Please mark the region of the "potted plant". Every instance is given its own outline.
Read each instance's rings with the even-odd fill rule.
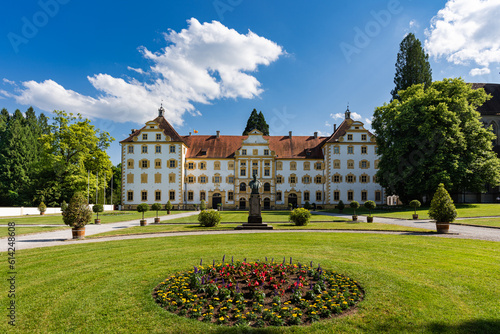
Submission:
[[[94,224],[100,224],[101,222],[101,221],[98,216],[99,214],[99,212],[103,212],[103,205],[99,204],[95,204],[92,209],[93,212],[97,214],[97,218],[94,220]]]
[[[146,226],[147,224],[147,222],[144,217],[144,213],[148,211],[149,209],[149,205],[145,203],[142,203],[137,206],[137,211],[142,213],[142,218],[140,221],[140,226]]]
[[[166,211],[167,209],[167,214],[170,214],[170,212],[172,209],[172,205],[170,201],[170,199],[165,206]]]
[[[350,209],[351,207],[354,211],[353,216],[352,214],[352,219],[353,221],[357,221],[356,209],[360,207],[360,206],[359,202],[355,201],[352,201],[350,204]]]
[[[445,188],[443,183],[440,183],[437,190],[432,199],[430,209],[428,213],[430,218],[434,219],[436,221],[436,225],[437,233],[449,233],[449,223],[453,222],[457,216],[457,212],[452,199],[449,194]]]
[[[375,209],[376,207],[376,203],[374,201],[370,200],[364,203],[364,207],[369,210],[369,216],[367,217],[367,221],[368,223],[372,223],[373,221],[373,217],[371,215],[371,210]]]
[[[153,205],[152,203],[151,209],[155,211],[156,211],[156,217],[154,219],[154,223],[160,223],[160,218],[158,216],[158,211],[161,210],[162,205],[158,203],[154,203]]]
[[[418,214],[416,212],[416,208],[420,207],[421,205],[420,201],[416,200],[411,200],[413,201],[410,201],[409,205],[414,208],[414,215],[413,213],[412,217],[414,220],[418,219]]]
[[[342,213],[345,207],[345,205],[342,200],[340,200],[337,206],[337,208],[339,211],[339,213]]]
[[[40,213],[40,215],[44,215],[47,208],[47,206],[43,203],[45,202],[41,202],[38,207],[38,209]]]
[[[63,222],[67,225],[72,227],[72,233],[73,239],[83,239],[85,236],[85,225],[91,221],[92,217],[92,212],[88,206],[85,196],[81,193],[76,193],[71,199],[67,208],[62,214],[63,218]]]
[[[205,200],[201,200],[200,205],[200,209],[203,210],[201,211],[206,210],[206,204]]]
[[[220,203],[217,204],[217,209],[218,211],[222,211],[222,204]]]

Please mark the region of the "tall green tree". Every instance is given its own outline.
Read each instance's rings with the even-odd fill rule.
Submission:
[[[269,134],[269,127],[262,112],[258,113],[257,113],[256,109],[253,109],[249,118],[247,121],[247,124],[244,131],[243,130],[243,135],[248,135],[248,133],[255,129],[261,131],[264,135],[268,136]]]
[[[453,193],[459,193],[466,190],[477,192],[484,191],[484,185],[488,183],[494,186],[500,184],[500,160],[492,150],[492,142],[494,135],[482,125],[477,107],[483,104],[489,97],[482,89],[475,90],[461,79],[447,79],[432,83],[426,90],[423,84],[414,85],[400,92],[400,98],[375,110],[372,126],[376,133],[376,138],[380,157],[377,175],[378,183],[387,189],[388,193],[399,195],[404,203],[416,198],[420,199],[425,195],[428,200],[441,182]]]
[[[409,33],[402,41],[400,45],[400,51],[398,52],[396,65],[396,71],[394,79],[395,87],[391,92],[392,100],[401,98],[398,94],[399,90],[404,90],[414,84],[424,84],[426,87],[430,85],[432,81],[432,71],[428,60],[428,56],[423,49],[420,40],[416,38],[413,33]]]
[[[38,195],[45,197],[46,203],[60,203],[64,200],[68,201],[76,191],[87,193],[87,187],[89,183],[91,194],[95,193],[96,187],[102,190],[111,178],[112,165],[106,150],[114,139],[106,132],[102,132],[90,124],[90,120],[84,118],[79,114],[75,115],[62,111],[54,111],[55,115],[48,134],[43,134],[40,139],[44,149],[40,169],[42,177],[38,186]]]

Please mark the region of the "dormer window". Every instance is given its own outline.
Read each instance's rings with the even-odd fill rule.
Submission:
[[[242,149],[241,151],[241,155],[247,155],[247,150],[246,149]]]

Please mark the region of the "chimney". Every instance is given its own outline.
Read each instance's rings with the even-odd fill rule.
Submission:
[[[292,136],[292,131],[289,131],[289,137],[291,140]]]
[[[318,132],[314,132],[314,138],[317,139],[318,137]]]
[[[131,134],[134,134],[136,130],[137,129],[131,129]]]
[[[216,138],[219,138],[220,136],[220,132],[218,129],[216,132]]]
[[[334,124],[334,134],[336,132],[337,128],[337,124]]]

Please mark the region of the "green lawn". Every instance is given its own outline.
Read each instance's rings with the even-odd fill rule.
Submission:
[[[365,291],[365,296],[356,313],[314,324],[310,327],[270,328],[254,332],[270,333],[500,333],[500,277],[497,265],[500,261],[500,243],[483,241],[413,236],[305,233],[190,236],[116,241],[90,244],[77,244],[20,251],[16,253],[17,260],[16,293],[16,329],[9,328],[5,317],[0,323],[0,332],[29,333],[61,333],[65,332],[106,333],[240,333],[243,332],[172,315],[156,305],[151,296],[152,289],[167,277],[179,271],[190,270],[203,259],[205,263],[211,263],[213,259],[221,260],[223,255],[229,258],[254,260],[268,258],[292,257],[295,262],[313,262],[347,275],[358,281]],[[8,301],[6,292],[0,295],[0,306],[5,315]],[[2,268],[5,279],[8,270],[6,265]]]
[[[457,224],[466,224],[470,225],[487,226],[499,227],[500,229],[500,218],[483,218],[481,219],[472,219],[456,220],[452,223]]]
[[[296,226],[292,223],[271,223],[274,229],[281,230],[304,230],[308,229],[329,230],[362,230],[385,231],[420,232],[434,232],[426,229],[375,223],[352,222],[346,221],[344,222],[312,222],[306,226]],[[91,238],[110,236],[138,234],[159,233],[166,232],[189,232],[204,231],[227,230],[232,230],[240,224],[232,223],[223,223],[216,227],[203,227],[198,224],[152,224],[145,226],[136,226],[124,229],[120,229],[107,232],[86,237]]]
[[[0,225],[6,225],[10,222],[14,221],[17,224],[35,225],[50,224],[64,225],[61,214],[52,214],[50,215],[42,215],[26,216],[10,218],[4,218],[0,219]],[[139,220],[142,218],[142,214],[135,211],[115,211],[113,212],[105,212],[98,214],[102,224],[133,220]],[[149,218],[156,217],[156,211],[149,211],[145,213],[145,218]],[[159,216],[167,215],[166,211],[159,211]],[[187,211],[171,211],[171,214],[181,213]],[[96,217],[96,214],[93,214],[91,224]]]
[[[68,229],[71,227],[40,227],[36,226],[32,227],[20,227],[16,226],[16,231],[15,229],[16,236],[27,234],[56,231],[59,230]],[[8,226],[1,226],[0,229],[0,238],[3,238],[8,236]]]
[[[463,218],[468,217],[483,217],[496,216],[500,217],[500,204],[457,204],[456,206],[459,217]],[[414,212],[413,208],[409,207],[398,207],[390,210],[386,209],[376,209],[372,211],[372,215],[378,217],[406,219],[412,219],[412,215]],[[419,219],[430,219],[428,215],[429,207],[422,207],[416,210],[419,216]],[[361,208],[356,210],[357,214],[364,215],[368,215],[368,210]],[[351,215],[354,212],[347,206],[342,213]],[[335,209],[333,210],[320,210],[323,211],[337,213],[339,211]]]

